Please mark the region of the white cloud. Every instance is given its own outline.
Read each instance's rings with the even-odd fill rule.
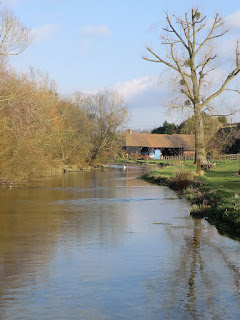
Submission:
[[[142,129],[146,128],[148,129],[152,129],[157,126],[161,125],[164,120],[170,120],[169,116],[167,113],[166,101],[168,100],[169,90],[168,85],[168,81],[160,82],[159,77],[155,76],[145,76],[147,77],[138,78],[131,80],[122,82],[118,82],[113,88],[122,94],[126,103],[127,103],[131,116],[131,118],[127,125],[135,129],[139,128]]]
[[[240,10],[237,11],[231,15],[228,16],[224,18],[224,22],[225,22],[227,26],[229,26],[230,29],[235,29],[235,31],[240,29]]]
[[[89,26],[85,26],[80,29],[79,30],[80,33],[85,36],[96,36],[109,35],[111,32],[107,25],[102,25],[98,26],[88,25]]]
[[[217,42],[218,45],[217,48],[220,55],[224,60],[225,64],[231,61],[235,64],[235,56],[236,44],[240,39],[240,10],[239,10],[232,14],[233,15],[226,16],[223,20],[225,24],[225,25],[229,31],[224,37],[220,37]]]
[[[38,28],[34,28],[32,29],[33,39],[34,42],[40,42],[46,40],[50,38],[59,30],[59,26],[55,24],[47,24]]]
[[[114,86],[114,90],[115,89],[123,94],[126,99],[128,99],[148,91],[150,89],[156,89],[157,85],[157,82],[158,78],[156,77],[152,77],[146,76],[146,77],[135,79],[128,81],[123,82],[119,82]]]

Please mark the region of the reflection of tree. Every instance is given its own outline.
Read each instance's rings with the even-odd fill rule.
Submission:
[[[160,276],[145,282],[146,291],[146,298],[154,304],[158,302],[158,307],[165,316],[166,319],[205,319],[207,315],[211,319],[225,319],[229,316],[229,312],[235,312],[238,305],[238,301],[233,301],[238,293],[240,284],[240,271],[237,261],[234,262],[235,256],[228,256],[226,249],[220,241],[216,243],[216,233],[219,240],[220,238],[213,227],[209,228],[203,225],[202,220],[193,220],[193,229],[175,228],[168,228],[168,235],[170,240],[170,244],[168,261],[161,261],[161,267],[158,273]],[[228,299],[226,303],[225,295]]]
[[[200,220],[195,220],[195,224],[193,232],[193,237],[191,242],[192,248],[192,258],[189,277],[189,286],[188,301],[186,302],[186,306],[188,311],[193,317],[193,319],[197,319],[197,313],[195,309],[196,301],[197,301],[196,292],[196,275],[198,267],[198,264],[200,264],[200,267],[203,271],[203,265],[201,256],[200,251],[200,244],[201,234],[202,232],[200,228]]]
[[[6,195],[6,199],[1,199],[0,232],[0,300],[4,299],[4,295],[8,294],[9,290],[13,292],[23,287],[26,282],[33,281],[37,276],[48,272],[47,268],[47,264],[52,257],[55,249],[58,232],[59,224],[53,224],[47,218],[48,214],[46,201],[36,202],[34,207],[31,202],[26,200],[31,192],[30,189],[21,189],[22,200],[17,200],[17,189],[12,190],[3,190],[2,194]],[[11,195],[11,199],[7,199],[7,195]]]
[[[98,246],[117,246],[126,233],[122,231],[127,229],[127,215],[124,211],[124,203],[118,202],[119,188],[115,185],[126,186],[126,180],[116,181],[116,173],[106,172],[85,172],[81,173],[60,175],[53,178],[46,178],[45,182],[36,182],[31,184],[29,188],[2,189],[0,197],[0,205],[1,209],[0,218],[0,319],[4,318],[1,313],[8,304],[9,299],[15,299],[15,291],[24,289],[24,287],[42,280],[49,276],[51,263],[56,257],[59,248],[63,249],[65,254],[71,255],[71,249],[74,245],[78,247],[92,245],[96,248]]]

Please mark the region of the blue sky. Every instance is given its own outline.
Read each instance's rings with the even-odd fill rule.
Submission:
[[[233,0],[225,1],[221,0],[215,1],[140,0],[35,0],[6,0],[2,2],[12,9],[19,19],[32,29],[34,40],[30,47],[19,56],[11,58],[11,62],[19,71],[27,71],[30,66],[48,73],[51,79],[55,80],[59,91],[67,94],[76,91],[93,91],[103,88],[114,88],[122,93],[129,108],[131,116],[128,126],[134,129],[151,129],[162,124],[165,119],[171,122],[180,122],[187,117],[187,113],[168,112],[166,106],[169,93],[168,89],[169,81],[162,73],[164,69],[161,65],[144,61],[141,57],[146,53],[145,44],[151,44],[155,48],[159,48],[159,44],[155,26],[164,24],[164,15],[165,11],[181,16],[186,11],[197,6],[210,18],[218,11],[229,23],[234,30],[233,39],[239,33],[240,39],[240,2]],[[231,102],[236,109],[240,103],[238,97],[233,97]],[[240,122],[240,111],[231,120]]]

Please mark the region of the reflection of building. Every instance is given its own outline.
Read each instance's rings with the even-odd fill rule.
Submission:
[[[130,131],[126,136],[125,149],[128,154],[148,154],[154,150],[159,149],[163,156],[177,155],[187,155],[194,154],[194,135],[172,134],[174,135],[160,134],[135,134]]]

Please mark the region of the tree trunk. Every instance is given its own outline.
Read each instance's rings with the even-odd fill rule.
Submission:
[[[201,106],[200,104],[196,104],[194,107],[195,123],[195,159],[196,163],[199,159],[201,162],[201,163],[206,160],[205,142],[204,139],[204,130],[202,114]]]
[[[196,70],[195,68],[191,68],[192,81],[193,85],[194,106],[195,126],[195,160],[196,164],[199,160],[201,163],[206,160],[205,144],[204,133],[204,129],[202,113],[202,107],[200,101],[199,87],[196,74]]]

